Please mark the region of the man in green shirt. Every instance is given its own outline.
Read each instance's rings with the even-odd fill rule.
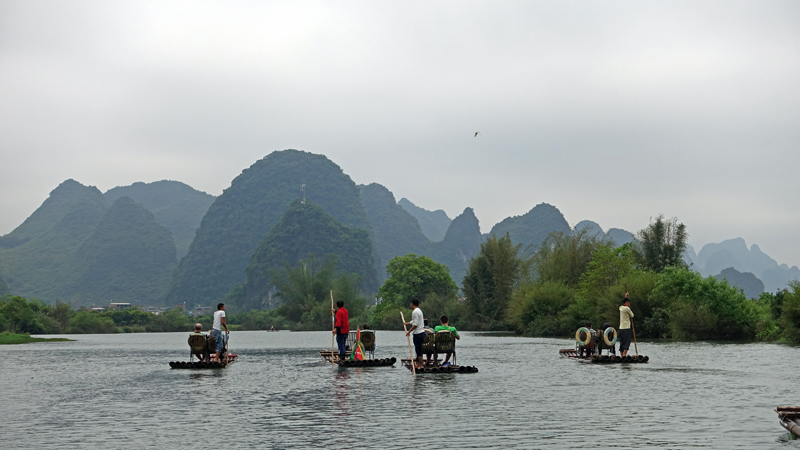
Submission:
[[[449,319],[447,315],[442,315],[440,318],[441,325],[435,327],[434,332],[446,331],[450,331],[458,341],[460,337],[455,327],[449,325]],[[449,360],[451,356],[452,352],[447,352],[443,367],[446,367],[450,365]]]

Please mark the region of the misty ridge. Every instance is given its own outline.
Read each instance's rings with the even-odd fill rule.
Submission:
[[[116,187],[105,192],[70,179],[59,185],[32,215],[10,233],[0,237],[0,295],[6,293],[76,306],[103,305],[113,301],[147,305],[211,305],[224,298],[243,310],[275,307],[273,273],[285,264],[292,266],[310,256],[335,258],[338,271],[351,275],[364,295],[373,296],[386,278],[386,266],[392,258],[412,253],[427,256],[448,267],[452,278],[459,283],[487,237],[509,235],[512,242],[533,253],[552,232],[568,235],[577,231],[608,239],[617,247],[635,240],[634,232],[613,228],[606,230],[591,220],[580,220],[573,228],[556,206],[541,202],[522,215],[505,218],[483,235],[472,207],[452,219],[442,210],[429,211],[402,197],[398,202],[392,192],[378,183],[358,185],[326,156],[295,150],[273,152],[242,171],[218,198],[176,181],[161,181]],[[800,279],[800,268],[780,263],[740,238],[704,245],[698,253],[689,246],[682,257],[689,267],[704,276],[714,276],[740,288],[749,298],[786,288],[791,280]]]

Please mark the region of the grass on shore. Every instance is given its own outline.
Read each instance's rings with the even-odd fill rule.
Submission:
[[[28,334],[22,334],[0,333],[0,345],[4,345],[23,344],[37,342],[54,342],[75,341],[71,339],[61,338],[40,338],[32,337]]]

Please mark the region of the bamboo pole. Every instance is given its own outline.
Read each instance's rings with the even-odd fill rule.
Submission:
[[[416,375],[415,362],[415,361],[413,357],[413,353],[411,347],[410,337],[409,337],[407,333],[407,338],[410,355],[411,361],[410,361],[412,368],[412,372],[414,376]],[[403,323],[404,331],[404,332],[408,333],[406,326],[406,322],[405,321],[403,312],[401,310],[401,319]]]
[[[332,290],[330,292],[331,301],[332,319],[332,338],[331,351],[330,358],[331,356],[332,369],[335,365],[334,354],[334,343],[336,335],[335,334],[335,321],[334,304],[334,300]]]

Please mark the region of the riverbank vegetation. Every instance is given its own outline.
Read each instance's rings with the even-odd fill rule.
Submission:
[[[61,338],[45,338],[31,337],[29,333],[21,334],[15,334],[7,332],[0,333],[0,345],[11,345],[41,342],[56,342],[75,341],[71,339]]]
[[[270,273],[276,289],[268,293],[270,302],[279,305],[271,310],[240,310],[235,299],[243,294],[241,284],[233,289],[223,301],[228,304],[228,324],[232,330],[288,329],[293,330],[329,330],[331,325],[331,291],[335,300],[343,300],[350,313],[351,330],[365,323],[376,329],[401,330],[400,311],[410,318],[409,300],[417,296],[433,327],[444,313],[458,329],[481,331],[512,331],[529,336],[568,337],[588,320],[599,328],[604,322],[618,327],[618,309],[627,289],[630,294],[637,337],[688,340],[747,340],[800,342],[800,282],[792,282],[787,289],[774,293],[764,293],[756,300],[749,300],[741,290],[713,277],[703,278],[681,259],[688,235],[685,225],[659,215],[646,229],[639,232],[633,242],[617,247],[604,235],[594,234],[585,229],[553,233],[536,249],[513,243],[508,234],[486,238],[475,258],[471,258],[460,289],[450,276],[448,268],[425,256],[410,254],[393,258],[387,266],[387,280],[379,290],[376,305],[359,292],[360,276],[337,271],[337,258],[329,255],[321,259],[310,256],[293,266],[286,264]],[[191,317],[178,308],[157,315],[136,309],[101,312],[73,309],[66,304],[49,305],[39,301],[6,295],[0,298],[0,332],[41,334],[190,331],[197,321],[208,331],[212,316]]]

